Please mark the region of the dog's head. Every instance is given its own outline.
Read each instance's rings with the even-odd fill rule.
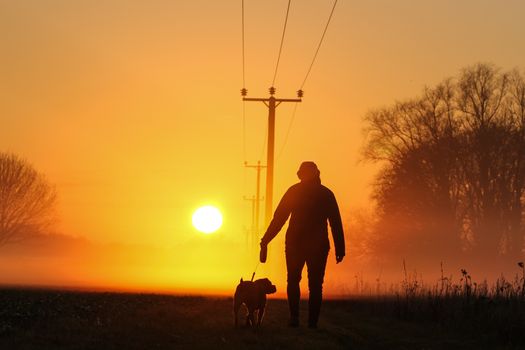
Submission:
[[[264,292],[264,294],[272,294],[276,292],[276,286],[272,284],[272,282],[267,278],[263,278],[265,279],[259,279],[254,282],[260,290]]]

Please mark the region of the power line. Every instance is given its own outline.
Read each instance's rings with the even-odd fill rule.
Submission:
[[[242,53],[242,80],[243,84],[242,87],[241,94],[246,95],[245,76],[245,24],[244,15],[245,11],[244,6],[244,0],[241,0],[241,23]],[[242,111],[243,119],[243,157],[246,162],[246,111],[245,102],[243,101]]]
[[[301,94],[302,96],[302,90],[309,76],[311,71],[319,52],[326,33],[329,25],[333,16],[335,9],[338,0],[335,0],[331,11],[320,40],[314,55],[300,89]],[[295,119],[298,105],[298,103],[296,103],[286,132],[284,141],[279,152],[277,156],[277,160],[279,160],[286,145]]]
[[[338,0],[335,0],[330,14],[327,22],[320,40],[318,45],[311,63],[301,86],[301,90],[303,88],[307,79],[308,78],[313,66],[318,54],[323,41],[329,25],[331,20]]]
[[[283,31],[281,39],[280,47],[279,51],[275,70],[271,86],[274,86],[277,74],[279,64],[283,46],[284,40],[287,24],[291,0],[288,1],[288,2]]]
[[[298,92],[298,97],[301,98],[303,94],[302,90],[311,72],[316,60],[325,37],[328,28],[331,22],[338,0],[334,0],[334,2],[327,21],[316,49],[313,57],[299,91]],[[245,86],[246,65],[245,62],[245,15],[244,0],[241,1],[242,13],[242,52],[243,86],[241,94],[244,98],[247,94],[247,90]],[[272,83],[272,89],[275,91],[273,87],[275,83],[283,48],[291,4],[291,0],[289,0],[287,6],[285,18],[278,55]],[[298,105],[296,103],[286,132],[284,141],[277,157],[279,159],[287,143],[296,115]],[[245,106],[243,103],[243,144],[244,150],[243,150],[245,161],[246,159],[246,113]],[[264,147],[263,147],[260,158],[262,158],[264,154]],[[265,136],[265,144],[268,137],[268,130]]]
[[[245,30],[244,11],[245,13],[244,6],[244,0],[242,0],[241,3],[242,15],[241,19],[242,29],[242,69],[243,89],[245,89],[245,40]]]

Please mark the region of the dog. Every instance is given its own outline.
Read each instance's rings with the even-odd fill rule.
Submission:
[[[275,293],[277,289],[268,278],[260,279],[253,281],[245,281],[241,278],[234,295],[233,307],[235,327],[238,327],[238,313],[242,304],[245,304],[247,309],[246,322],[246,326],[258,327],[260,326],[264,315],[267,297],[266,294],[271,294]],[[257,324],[255,320],[255,314],[257,311]]]

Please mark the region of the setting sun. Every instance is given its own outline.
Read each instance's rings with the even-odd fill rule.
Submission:
[[[193,225],[197,230],[206,234],[210,234],[216,231],[221,227],[222,223],[222,215],[219,210],[215,207],[211,206],[203,206],[195,211],[192,217],[192,221]]]

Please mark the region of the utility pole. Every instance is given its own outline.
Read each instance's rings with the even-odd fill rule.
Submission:
[[[256,237],[260,228],[259,224],[260,204],[261,199],[260,194],[260,177],[261,169],[267,167],[260,164],[260,160],[259,162],[258,160],[257,165],[248,165],[247,161],[246,163],[245,161],[245,167],[250,168],[255,168],[257,172],[256,185],[256,195],[254,199],[255,203],[255,206],[252,211],[253,211],[252,221],[255,229],[254,233]]]
[[[268,134],[267,157],[266,195],[265,211],[266,225],[269,225],[273,213],[272,209],[273,191],[274,158],[275,121],[275,109],[283,102],[302,102],[303,91],[298,89],[297,93],[298,99],[282,99],[273,97],[276,91],[274,87],[269,88],[270,98],[250,98],[246,97],[247,91],[244,87],[241,91],[241,95],[243,96],[243,101],[253,101],[262,102],[267,106],[269,111],[268,118]]]

